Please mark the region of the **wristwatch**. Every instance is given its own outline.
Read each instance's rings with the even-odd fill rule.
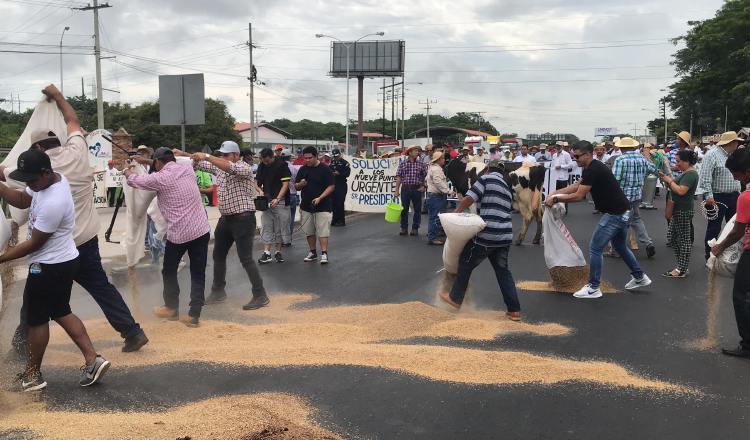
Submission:
[[[558,202],[558,198],[557,196],[553,196],[552,198],[553,204],[559,203]]]

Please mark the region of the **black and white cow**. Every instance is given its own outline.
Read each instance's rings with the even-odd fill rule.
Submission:
[[[519,167],[507,173],[507,180],[513,191],[513,208],[521,214],[523,222],[521,228],[521,230],[515,243],[517,245],[521,245],[525,238],[529,226],[532,220],[536,218],[537,226],[536,233],[533,240],[533,244],[539,244],[541,239],[542,229],[542,190],[546,171],[543,165],[524,163]]]

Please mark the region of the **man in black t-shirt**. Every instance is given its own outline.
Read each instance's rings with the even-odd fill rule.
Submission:
[[[300,219],[301,227],[306,235],[310,251],[303,261],[310,262],[318,260],[316,246],[316,236],[320,243],[321,249],[320,264],[328,264],[328,240],[332,218],[332,195],[335,188],[333,174],[329,167],[321,163],[318,159],[318,150],[314,147],[306,147],[303,151],[303,158],[306,164],[301,167],[296,176],[296,189],[302,191],[300,210]]]
[[[268,209],[263,211],[261,219],[262,226],[260,235],[264,245],[264,251],[258,262],[263,265],[274,261],[271,255],[271,249],[275,244],[276,250],[274,257],[277,263],[285,262],[281,253],[283,243],[291,243],[291,231],[290,227],[291,217],[291,212],[288,207],[290,202],[289,189],[292,174],[283,158],[275,156],[273,151],[269,147],[260,151],[261,162],[258,166],[256,179],[269,203]]]
[[[580,141],[573,146],[573,159],[584,169],[580,181],[554,192],[546,199],[545,204],[550,207],[559,202],[578,202],[586,199],[586,195],[590,192],[596,207],[603,215],[594,231],[590,244],[590,270],[589,283],[574,294],[575,298],[598,298],[602,296],[600,285],[601,271],[603,260],[602,255],[605,247],[610,241],[614,248],[621,256],[630,269],[632,277],[624,288],[630,290],[648,286],[652,282],[642,270],[627,243],[628,226],[630,214],[628,201],[614,176],[607,166],[593,158],[593,145],[586,141]]]

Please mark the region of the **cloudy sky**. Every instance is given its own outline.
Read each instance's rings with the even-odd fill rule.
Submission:
[[[460,111],[481,111],[499,130],[519,133],[570,132],[591,140],[595,127],[616,127],[622,131],[643,130],[646,121],[655,117],[661,90],[673,81],[674,72],[669,62],[676,47],[668,41],[686,32],[688,21],[713,17],[722,0],[663,1],[563,0],[403,1],[229,0],[110,0],[111,8],[100,10],[103,56],[116,57],[102,61],[105,100],[137,103],[158,98],[158,74],[205,72],[207,96],[224,100],[237,121],[249,120],[248,84],[248,22],[252,22],[255,64],[264,86],[256,88],[256,107],[264,121],[281,117],[345,122],[346,80],[328,78],[329,41],[314,36],[323,32],[347,41],[378,30],[385,32],[384,39],[401,39],[406,41],[406,115],[425,112],[419,101],[436,100],[432,113],[447,115]],[[81,77],[87,96],[93,92],[94,76],[92,13],[72,10],[84,2],[61,0],[0,0],[0,60],[0,99],[20,96],[22,108],[35,105],[46,82],[59,83],[59,40],[63,27],[69,26],[63,41],[65,94],[81,94]],[[378,96],[381,78],[365,81],[365,118],[379,118],[383,99]],[[356,80],[351,81],[351,117],[356,118]]]

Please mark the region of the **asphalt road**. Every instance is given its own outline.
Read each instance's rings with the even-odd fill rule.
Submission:
[[[576,330],[567,337],[507,336],[485,343],[448,340],[414,339],[407,342],[521,351],[584,360],[610,360],[640,375],[690,386],[702,391],[703,397],[676,396],[576,382],[553,385],[474,386],[440,382],[375,368],[338,366],[278,368],[240,368],[204,363],[183,363],[113,370],[105,387],[82,391],[69,381],[69,372],[45,369],[45,376],[57,385],[47,392],[47,399],[55,408],[158,409],[225,394],[279,391],[302,395],[321,411],[321,423],[347,437],[444,439],[467,438],[584,439],[658,438],[665,439],[748,438],[750,430],[748,388],[750,361],[721,356],[717,349],[701,351],[688,347],[689,342],[706,335],[707,303],[702,238],[706,220],[695,217],[696,241],[688,279],[663,279],[660,274],[674,267],[674,254],[665,245],[665,225],[661,210],[642,212],[658,250],[654,259],[646,260],[643,249],[636,254],[654,283],[645,292],[608,294],[601,300],[581,301],[564,294],[523,292],[520,297],[525,320],[532,322],[556,322]],[[385,223],[379,214],[351,219],[347,228],[333,228],[329,266],[301,263],[307,248],[300,239],[286,253],[287,263],[264,266],[261,271],[272,300],[275,293],[309,292],[319,296],[312,305],[396,303],[415,300],[433,302],[437,270],[442,267],[440,248],[425,245],[425,237],[398,237],[398,226]],[[528,245],[511,248],[511,268],[516,280],[548,280],[541,246]],[[479,308],[504,308],[491,268],[487,262],[474,272],[470,300]],[[591,213],[591,204],[573,204],[566,223],[585,253],[598,216]],[[729,290],[720,292],[719,343],[730,347],[738,343]],[[602,278],[621,288],[630,277],[622,260],[606,259]],[[96,307],[83,291],[76,290],[72,307],[83,318],[101,317]],[[19,305],[14,301],[0,324],[4,348]],[[247,282],[235,255],[230,260],[228,277],[231,286]],[[160,303],[160,294],[140,296],[138,307],[145,310]],[[142,285],[161,285],[158,273],[140,273]],[[222,319],[208,307],[202,316],[207,319]],[[243,293],[230,289],[230,294],[238,303]],[[192,386],[181,386],[173,378],[181,378]],[[187,270],[181,273],[181,282],[187,286]]]

